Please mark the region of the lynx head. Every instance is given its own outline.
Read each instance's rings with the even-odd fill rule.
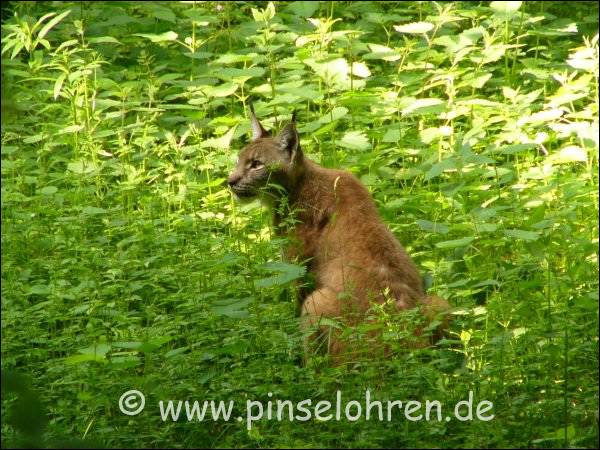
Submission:
[[[277,185],[288,191],[292,187],[301,170],[302,164],[302,153],[300,147],[298,134],[296,130],[294,113],[290,124],[286,125],[276,137],[271,137],[270,133],[262,126],[256,117],[252,105],[250,105],[250,116],[252,132],[252,141],[240,151],[236,166],[228,178],[228,183],[231,189],[238,197],[245,198],[255,197],[260,194],[266,194],[273,197],[278,197],[281,192],[273,185]]]

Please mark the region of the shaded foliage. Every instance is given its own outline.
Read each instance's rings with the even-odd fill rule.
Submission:
[[[108,447],[593,447],[598,441],[598,11],[592,2],[197,2],[12,2],[2,13],[2,370],[28,374],[35,389],[2,393],[2,446],[28,442],[18,422],[3,420],[18,413],[23,395],[46,410],[48,421],[38,442],[99,442]],[[397,350],[393,359],[338,368],[299,366],[302,339],[294,313],[293,267],[278,264],[281,242],[272,233],[269,214],[259,204],[235,204],[223,183],[248,135],[247,106],[250,95],[265,124],[278,127],[297,108],[303,150],[322,165],[352,170],[372,192],[381,214],[426,275],[430,289],[456,306],[451,333],[436,349]],[[411,422],[400,417],[391,422],[359,421],[257,422],[250,432],[238,421],[162,422],[155,404],[166,399],[235,400],[239,416],[247,399],[333,399],[338,388],[346,398],[363,398],[367,387],[380,399],[436,399],[449,406],[471,392],[494,403],[492,422]],[[120,394],[135,387],[146,394],[147,408],[139,417],[124,416],[117,407]]]

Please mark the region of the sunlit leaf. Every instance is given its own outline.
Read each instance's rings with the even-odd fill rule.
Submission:
[[[371,144],[369,140],[363,132],[357,131],[347,131],[344,135],[339,144],[344,147],[353,150],[365,151],[371,148]]]
[[[234,126],[229,129],[227,133],[217,138],[210,138],[205,140],[200,143],[200,146],[204,148],[213,148],[218,149],[225,150],[230,148],[231,141],[237,127],[238,126]]]
[[[406,116],[413,115],[429,114],[434,113],[439,113],[445,109],[445,102],[439,99],[433,98],[425,98],[421,99],[418,99],[413,102],[402,110],[402,115]]]
[[[66,73],[61,73],[57,78],[54,85],[53,94],[54,100],[55,98],[56,100],[59,95],[62,88],[62,86],[67,75]]]
[[[521,1],[492,1],[490,4],[490,8],[496,13],[500,15],[510,17],[514,15],[520,8],[523,2]]]
[[[137,33],[133,36],[138,36],[146,38],[156,43],[171,41],[175,41],[178,37],[178,34],[172,31],[168,31],[161,34],[155,34]]]
[[[227,97],[231,95],[236,92],[239,87],[237,83],[228,82],[230,83],[224,83],[220,85],[216,86],[209,86],[204,88],[204,92],[211,97]]]
[[[40,40],[45,37],[48,32],[68,15],[70,14],[71,10],[67,10],[51,19],[48,23],[46,23],[40,31],[37,36],[37,39]]]
[[[394,25],[394,29],[400,33],[417,34],[422,34],[426,33],[430,31],[435,27],[434,24],[427,22],[414,22],[409,24],[401,25]]]
[[[369,69],[364,63],[360,62],[353,62],[352,65],[352,74],[359,77],[364,78],[368,77],[372,74],[371,73]]]
[[[586,150],[578,146],[572,145],[563,148],[557,153],[551,154],[548,160],[556,164],[561,164],[575,162],[586,162],[588,158]]]

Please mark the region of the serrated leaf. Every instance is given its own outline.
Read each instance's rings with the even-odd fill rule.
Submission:
[[[264,265],[263,268],[267,270],[277,272],[278,274],[274,276],[257,280],[254,283],[257,288],[265,288],[287,284],[292,281],[303,277],[306,272],[305,267],[293,264],[281,262],[272,262]]]
[[[421,99],[418,99],[402,110],[402,116],[417,115],[434,113],[438,113],[443,111],[445,107],[445,102],[439,99],[433,98],[425,98]]]
[[[76,133],[80,131],[84,128],[83,125],[76,124],[60,129],[62,130],[57,131],[57,134],[59,134]]]
[[[382,142],[389,143],[393,143],[397,142],[400,138],[401,134],[399,129],[395,128],[391,128],[393,129],[388,129],[382,139]]]
[[[122,43],[115,38],[111,36],[102,36],[100,37],[92,37],[87,39],[88,44],[89,43],[95,44],[102,43],[112,43],[122,45]]]
[[[553,163],[557,164],[561,164],[575,162],[587,162],[587,154],[586,150],[578,146],[571,145],[563,148],[557,153],[552,154],[548,159]]]
[[[30,136],[26,138],[23,139],[23,143],[29,144],[38,142],[44,139],[44,135],[42,134],[35,134],[37,135]]]
[[[137,33],[133,35],[143,37],[149,39],[153,42],[156,43],[176,40],[178,38],[178,34],[172,31],[170,31],[160,34],[155,34]]]
[[[204,89],[205,94],[212,97],[227,97],[231,95],[236,92],[239,87],[238,83],[234,83],[228,82],[230,83],[224,83],[220,85],[216,86],[209,86]]]
[[[357,76],[363,78],[370,77],[371,73],[368,67],[364,63],[360,62],[353,62],[351,68],[352,66],[352,75]]]
[[[210,309],[213,314],[220,316],[226,316],[232,318],[241,318],[246,317],[250,314],[247,310],[247,306],[251,303],[252,299],[253,298],[247,297],[240,299],[228,299],[216,301],[211,305]]]
[[[39,193],[43,195],[51,195],[55,194],[58,190],[59,189],[55,186],[46,186],[38,190]]]
[[[528,144],[514,144],[501,147],[487,151],[486,153],[490,153],[495,154],[497,153],[502,154],[515,154],[523,152],[529,150],[534,149],[538,146],[536,144],[532,144],[526,143]]]
[[[286,10],[290,11],[296,15],[302,17],[306,17],[304,18],[311,17],[319,8],[319,1],[294,1],[289,4],[286,8]]]
[[[353,150],[365,151],[371,149],[371,143],[363,132],[357,131],[348,131],[343,137],[339,144],[344,147]]]
[[[78,160],[80,161],[75,161],[67,164],[67,169],[77,174],[88,174],[94,172],[96,169],[95,165],[89,162],[82,160]]]
[[[313,59],[306,59],[304,62],[312,68],[315,72],[318,75],[327,83],[338,89],[346,89],[350,87],[350,79],[349,77],[350,67],[346,59],[342,58],[336,58],[325,62],[318,62]]]
[[[516,13],[520,8],[522,4],[522,1],[492,1],[490,4],[490,8],[497,14],[510,17]]]
[[[452,169],[456,169],[456,163],[453,158],[449,158],[439,162],[435,164],[429,169],[425,175],[424,180],[427,181],[440,175],[446,170]]]
[[[537,240],[540,236],[537,232],[523,230],[515,229],[508,229],[504,230],[504,234],[508,236],[520,239],[529,241],[533,241]]]
[[[363,56],[364,59],[381,59],[387,61],[394,61],[399,60],[402,56],[396,51],[389,47],[377,44],[369,43],[368,46],[372,53]]]
[[[476,237],[467,237],[459,239],[458,239],[440,242],[435,244],[438,248],[446,249],[462,247],[468,246],[475,238]]]
[[[349,110],[347,108],[343,107],[336,107],[331,110],[331,112],[324,115],[320,118],[318,120],[319,123],[324,124],[332,122],[346,116]]]
[[[417,34],[422,34],[426,33],[430,31],[435,27],[434,24],[427,22],[414,22],[409,24],[401,25],[394,25],[394,29],[400,33]]]
[[[205,140],[200,143],[200,147],[205,148],[213,148],[222,150],[226,150],[230,148],[231,141],[237,127],[237,124],[231,128],[223,135],[217,138],[210,138]]]
[[[466,85],[469,86],[473,88],[479,89],[483,87],[488,80],[492,77],[492,73],[488,73],[481,75],[474,78],[466,82]]]

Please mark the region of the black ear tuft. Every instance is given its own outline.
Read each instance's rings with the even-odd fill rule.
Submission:
[[[292,155],[295,153],[299,146],[299,138],[294,121],[284,127],[279,134],[278,137],[281,149],[282,150]]]
[[[253,105],[250,101],[249,103],[251,127],[252,131],[252,140],[256,140],[256,139],[270,136],[269,132],[263,127],[256,117]]]

